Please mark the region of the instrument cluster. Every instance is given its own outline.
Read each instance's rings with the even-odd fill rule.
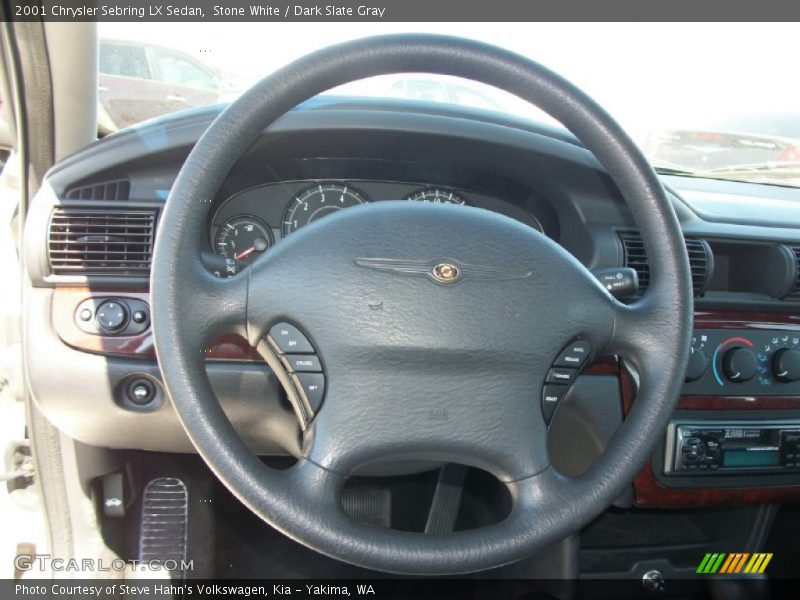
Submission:
[[[305,180],[267,184],[251,188],[235,194],[223,202],[212,218],[209,237],[213,251],[224,258],[234,260],[242,268],[282,239],[304,226],[334,213],[363,203],[399,199],[410,201],[475,206],[501,213],[521,221],[544,233],[541,223],[534,215],[513,203],[476,192],[449,187],[416,183],[388,182],[364,180]]]

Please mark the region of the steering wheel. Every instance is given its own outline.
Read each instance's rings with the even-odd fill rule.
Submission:
[[[173,186],[161,218],[151,277],[153,327],[158,361],[169,396],[193,445],[225,486],[260,518],[300,543],[336,559],[369,568],[405,574],[451,574],[471,572],[514,562],[572,533],[603,511],[633,479],[663,432],[680,391],[690,343],[692,306],[690,270],[681,230],[660,181],[633,142],[602,108],[566,80],[524,57],[475,41],[434,35],[399,35],[368,38],[320,50],[266,77],[223,111],[194,146]],[[328,89],[365,77],[402,72],[426,72],[464,77],[492,85],[532,102],[563,123],[593,152],[621,191],[645,242],[651,270],[650,286],[639,300],[626,306],[615,300],[581,263],[549,238],[510,218],[472,207],[389,201],[348,208],[293,232],[242,272],[226,280],[209,274],[200,259],[211,200],[238,159],[269,125],[298,104]],[[326,375],[324,404],[302,421],[302,456],[287,470],[270,469],[247,448],[217,402],[205,371],[202,349],[221,332],[238,332],[263,351],[265,334],[278,322],[298,326],[312,342]],[[513,504],[505,520],[479,529],[442,534],[421,534],[374,527],[354,521],[342,510],[340,495],[347,477],[363,465],[389,459],[455,462],[489,471],[507,487]],[[638,399],[602,455],[580,477],[561,474],[550,464],[541,398],[548,371],[560,350],[577,339],[589,344],[593,355],[612,353],[622,356],[639,371]]]

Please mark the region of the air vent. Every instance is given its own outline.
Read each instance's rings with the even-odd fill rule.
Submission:
[[[63,275],[82,274],[97,275],[148,275],[153,247],[156,217],[156,210],[102,210],[71,208],[56,208],[51,217],[48,242],[48,252],[52,273]]]
[[[796,270],[795,273],[795,282],[791,292],[784,298],[788,300],[800,301],[800,245],[790,245],[789,247],[795,255]]]
[[[686,238],[685,241],[690,263],[694,293],[695,297],[703,294],[712,271],[713,260],[710,248],[705,240]],[[642,238],[638,232],[619,232],[619,236],[623,246],[625,258],[625,266],[633,268],[637,272],[640,290],[646,290],[650,281],[650,267]]]
[[[126,180],[117,180],[113,181],[77,187],[69,189],[66,195],[67,199],[115,201],[122,200],[128,200],[130,192],[130,183]]]

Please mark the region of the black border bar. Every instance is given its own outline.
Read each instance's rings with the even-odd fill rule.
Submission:
[[[795,0],[637,0],[304,0],[61,0],[1,0],[4,6],[5,18],[15,21],[97,22],[101,21],[142,22],[338,22],[497,22],[585,21],[604,22],[610,21],[639,22],[649,21],[738,22],[800,21],[800,3]]]

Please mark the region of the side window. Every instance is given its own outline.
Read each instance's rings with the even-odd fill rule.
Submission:
[[[150,75],[146,53],[144,47],[133,45],[109,43],[100,43],[100,62],[99,69],[101,74],[129,77],[144,79],[150,79]]]
[[[156,71],[156,79],[165,83],[177,86],[211,90],[215,88],[214,76],[180,53],[161,48],[153,48],[152,53]]]

